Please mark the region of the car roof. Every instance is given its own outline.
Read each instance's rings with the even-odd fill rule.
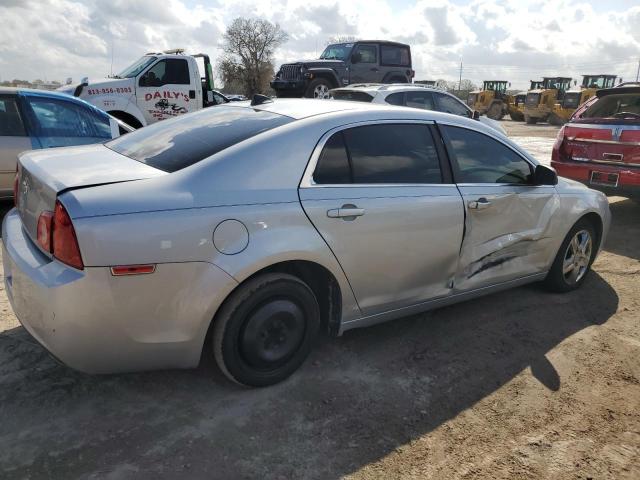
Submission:
[[[56,91],[27,88],[15,87],[0,87],[0,94],[16,94],[34,97],[52,98],[74,103],[81,104],[104,114],[106,112],[84,100],[62,92]]]
[[[437,91],[443,93],[449,93],[439,87],[431,85],[417,84],[408,83],[392,84],[366,83],[362,83],[360,84],[354,84],[333,89],[335,91],[350,91],[354,90],[361,91],[386,91],[390,92],[405,91],[421,91],[426,90]]]
[[[366,103],[331,100],[299,99],[275,99],[272,101],[266,102],[259,105],[251,106],[249,101],[232,102],[234,103],[225,105],[236,108],[241,107],[250,107],[256,110],[266,111],[289,117],[298,120],[319,115],[342,111],[357,110],[376,108],[374,105]]]

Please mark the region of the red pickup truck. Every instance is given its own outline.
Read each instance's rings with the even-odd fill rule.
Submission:
[[[640,83],[599,90],[594,97],[578,108],[567,124],[561,128],[553,148],[551,164],[560,176],[576,180],[608,194],[640,198]]]

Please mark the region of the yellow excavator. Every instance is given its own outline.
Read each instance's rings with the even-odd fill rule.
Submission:
[[[600,74],[598,75],[584,75],[580,87],[571,89],[567,91],[561,101],[555,104],[554,108],[548,118],[548,123],[555,125],[562,125],[567,122],[577,108],[583,103],[595,95],[596,91],[603,88],[609,88],[614,87],[617,75]]]
[[[565,94],[571,87],[572,78],[568,77],[544,77],[541,88],[537,88],[528,92],[526,97],[524,109],[524,116],[526,124],[534,124],[540,121],[546,121],[554,110],[555,104],[563,99]]]
[[[514,95],[512,95],[510,101],[508,105],[508,109],[510,117],[513,121],[524,121],[524,109],[526,97],[528,91],[534,90],[541,88],[543,83],[542,81],[535,81],[531,80],[529,90],[517,93]]]
[[[477,111],[482,115],[485,114],[490,118],[494,120],[501,120],[509,111],[510,96],[506,93],[507,87],[511,85],[509,82],[501,80],[492,80],[488,81],[484,81],[482,90],[473,91],[469,93],[467,101],[468,106]]]

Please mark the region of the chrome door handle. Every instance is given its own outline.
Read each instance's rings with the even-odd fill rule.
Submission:
[[[486,198],[482,197],[474,201],[472,201],[468,202],[468,207],[471,209],[485,209],[491,206],[491,202],[486,199]]]
[[[357,217],[361,216],[365,214],[365,210],[361,208],[354,207],[348,206],[344,206],[337,209],[331,209],[327,211],[327,216],[330,218],[334,218],[353,219]]]

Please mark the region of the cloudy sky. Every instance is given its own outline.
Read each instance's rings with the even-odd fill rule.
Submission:
[[[457,79],[460,58],[463,62],[463,77],[478,82],[484,79],[497,78],[511,81],[514,87],[525,87],[529,80],[545,75],[578,76],[587,73],[614,73],[628,80],[635,79],[640,53],[640,3],[636,0],[587,1],[583,0],[418,0],[362,0],[311,2],[304,0],[95,0],[0,0],[0,79],[57,79],[106,76],[112,69],[115,74],[146,52],[180,47],[192,52],[208,52],[214,61],[220,54],[221,34],[232,19],[239,16],[260,17],[279,23],[289,35],[289,40],[277,53],[277,62],[313,57],[320,53],[329,38],[336,35],[388,39],[410,43],[418,79]]]

